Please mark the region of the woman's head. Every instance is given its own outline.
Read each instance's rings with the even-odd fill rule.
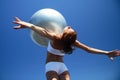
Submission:
[[[63,51],[69,54],[72,53],[73,49],[73,45],[76,40],[77,36],[76,32],[70,27],[68,26],[64,28],[61,39],[64,45]]]

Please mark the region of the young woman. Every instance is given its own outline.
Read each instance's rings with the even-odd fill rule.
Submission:
[[[39,34],[40,35],[44,37],[46,37],[50,40],[48,44],[47,50],[46,67],[46,76],[47,80],[70,80],[70,76],[67,68],[63,61],[63,56],[66,54],[71,54],[73,52],[74,48],[74,46],[82,49],[88,52],[98,54],[104,54],[108,56],[112,61],[114,57],[119,56],[120,56],[120,51],[118,50],[110,51],[106,51],[93,48],[92,48],[81,43],[77,40],[77,35],[75,31],[70,27],[69,26],[65,27],[62,33],[61,34],[57,34],[52,32],[50,32],[47,30],[43,28],[39,27],[27,22],[25,22],[16,17],[15,16],[15,21],[12,21],[16,24],[19,24],[19,26],[15,26],[14,29],[19,29],[28,28],[33,30]]]

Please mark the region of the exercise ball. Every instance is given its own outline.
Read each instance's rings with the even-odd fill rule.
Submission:
[[[51,31],[52,32],[56,32],[54,33],[60,34],[64,28],[67,24],[65,19],[61,13],[53,9],[47,8],[39,10],[33,14],[29,22],[35,25],[46,29],[47,30]],[[48,44],[49,39],[40,35],[34,31],[32,30],[31,29],[30,33],[32,40],[37,44],[41,46],[47,46]]]

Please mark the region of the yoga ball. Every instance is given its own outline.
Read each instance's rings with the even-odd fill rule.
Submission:
[[[61,13],[53,9],[47,8],[39,10],[33,14],[29,22],[35,25],[40,27],[45,28],[45,29],[50,31],[53,32],[60,34],[64,28],[67,24],[65,19]],[[41,46],[47,46],[48,44],[49,39],[42,36],[35,32],[36,31],[31,30],[30,33],[32,40],[37,44]]]

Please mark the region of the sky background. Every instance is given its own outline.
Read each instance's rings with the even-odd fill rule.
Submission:
[[[45,67],[46,49],[45,47],[41,47],[37,45],[32,41],[30,37],[30,33],[29,29],[15,30],[14,31],[13,26],[16,26],[11,22],[14,20],[14,16],[16,16],[25,21],[29,21],[30,17],[37,11],[44,8],[51,8],[55,9],[60,12],[64,16],[66,20],[68,25],[72,26],[73,30],[74,28],[78,34],[78,40],[83,43],[89,46],[100,49],[104,50],[108,50],[120,49],[120,0],[0,0],[0,37],[1,35],[0,42],[0,80],[46,80],[45,77],[45,71],[44,73]],[[120,57],[116,57],[114,61],[110,61],[108,57],[104,55],[100,55],[90,54],[80,49],[76,49],[72,55],[66,55],[64,59],[66,64],[69,69],[71,76],[71,80],[120,80]]]

